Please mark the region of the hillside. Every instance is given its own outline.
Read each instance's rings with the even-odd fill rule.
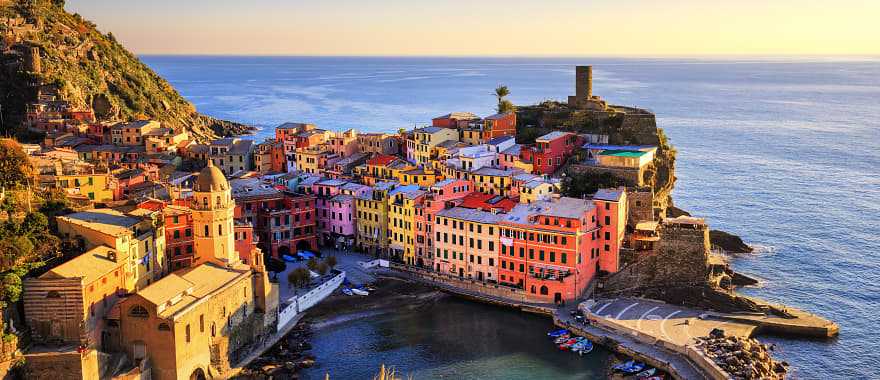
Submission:
[[[673,205],[671,195],[675,180],[675,165],[676,151],[669,141],[661,128],[657,127],[654,114],[646,110],[635,108],[610,105],[607,111],[582,110],[570,107],[567,104],[553,101],[546,101],[541,104],[517,107],[517,143],[532,143],[535,138],[554,130],[563,130],[579,133],[601,134],[609,136],[609,143],[619,145],[649,145],[659,147],[654,162],[654,170],[647,172],[645,176],[645,182],[651,185],[655,193],[655,199],[663,210]]]
[[[155,119],[168,126],[186,128],[198,140],[247,132],[250,128],[241,124],[215,119],[201,114],[167,82],[116,41],[113,35],[100,33],[95,24],[83,19],[80,15],[65,12],[62,0],[0,0],[0,99],[3,107],[4,133],[18,133],[28,103],[35,101],[41,84],[56,88],[62,98],[78,109],[92,107],[99,121],[109,121],[139,119]]]

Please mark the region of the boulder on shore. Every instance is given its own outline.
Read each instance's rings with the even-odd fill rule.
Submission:
[[[713,247],[719,248],[728,253],[749,253],[753,252],[753,248],[743,242],[743,240],[738,236],[719,230],[710,230],[710,241]]]

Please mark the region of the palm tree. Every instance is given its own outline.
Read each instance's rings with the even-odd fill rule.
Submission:
[[[503,99],[504,98],[510,94],[510,92],[507,86],[503,85],[499,85],[495,90],[494,93],[497,99],[497,102],[500,104]]]

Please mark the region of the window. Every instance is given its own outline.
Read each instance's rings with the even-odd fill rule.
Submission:
[[[565,264],[566,262],[567,264],[567,253],[563,253],[565,252],[561,253],[561,263]]]
[[[191,340],[191,329],[189,324],[187,324],[185,328],[185,340],[188,344]]]
[[[158,330],[161,331],[169,331],[171,330],[169,325],[166,323],[160,323],[158,326]]]
[[[144,307],[139,305],[135,305],[135,306],[131,308],[129,312],[129,316],[137,318],[147,318],[149,315],[148,311]]]
[[[204,331],[205,326],[204,323],[204,314],[201,314],[199,317],[199,331],[203,333]]]
[[[204,227],[204,236],[207,237],[209,236],[209,228],[206,224]]]

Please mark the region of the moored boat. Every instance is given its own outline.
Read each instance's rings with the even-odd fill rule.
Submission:
[[[365,296],[369,295],[369,293],[368,291],[356,288],[352,288],[351,291],[353,294],[361,296]]]
[[[643,371],[636,374],[636,378],[641,379],[647,378],[652,376],[657,372],[656,368],[650,368],[648,369]]]
[[[569,332],[568,330],[564,329],[558,329],[547,333],[548,336],[551,337],[557,337],[568,334]]]

